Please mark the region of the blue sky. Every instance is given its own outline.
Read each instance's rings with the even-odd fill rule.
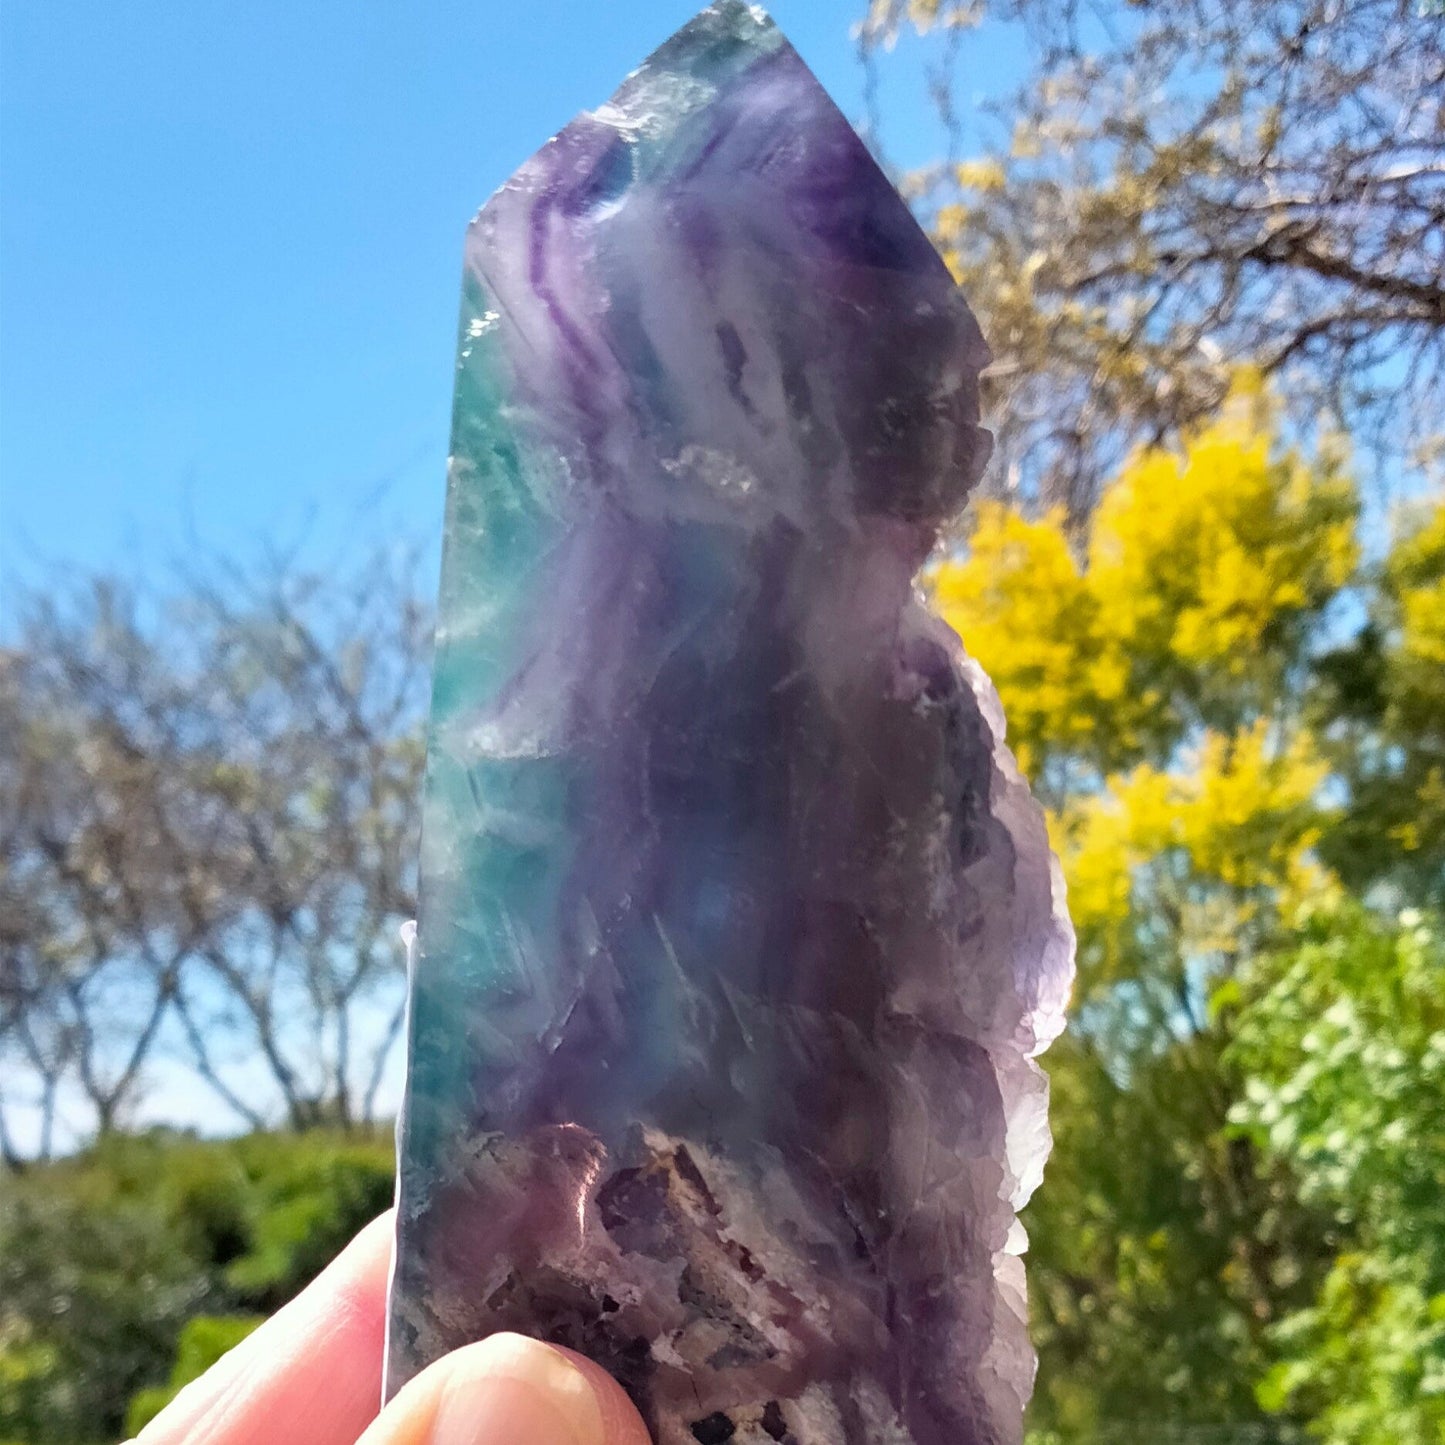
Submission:
[[[463,231],[470,216],[511,171],[578,111],[595,105],[703,0],[233,0],[5,0],[0,7],[0,630],[9,586],[19,579],[101,568],[164,579],[192,539],[229,556],[300,546],[314,560],[398,530],[426,545],[440,533]],[[851,118],[862,119],[864,80],[850,33],[864,0],[774,0],[775,17]],[[878,104],[885,154],[900,167],[932,160],[941,147],[923,73],[924,47],[905,43],[881,70]],[[163,1059],[142,1113],[214,1129],[231,1121]],[[996,33],[967,39],[979,85],[994,94],[1020,73],[1018,40]],[[86,1125],[64,1100],[61,1135],[72,1140]],[[973,100],[974,73],[963,73],[959,102]],[[399,1051],[387,1087],[394,1103]]]
[[[696,9],[694,0],[434,0],[420,6],[364,0],[250,0],[225,6],[164,0],[9,0],[0,11],[0,564],[12,579],[37,561],[83,567],[162,568],[192,534],[224,552],[377,535],[394,526],[426,539],[439,528],[462,233],[469,216],[513,168],[577,111],[602,101],[629,68]],[[862,117],[863,77],[849,32],[862,0],[776,0],[772,13],[852,118]],[[885,64],[879,104],[888,158],[904,166],[930,159],[939,147],[915,43]],[[995,85],[1016,68],[1012,46],[993,38],[978,69]]]

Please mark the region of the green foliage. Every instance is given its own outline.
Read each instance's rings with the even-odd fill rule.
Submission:
[[[388,1135],[362,1144],[313,1133],[295,1138],[259,1135],[240,1140],[233,1146],[253,1185],[252,1225],[246,1252],[228,1265],[224,1279],[237,1298],[265,1312],[277,1308],[326,1265],[361,1226],[391,1205],[393,1193],[394,1152]]]
[[[1417,913],[1408,912],[1392,927],[1356,910],[1317,917],[1299,947],[1258,961],[1244,976],[1232,1058],[1244,1073],[1243,1097],[1231,1110],[1231,1121],[1264,1160],[1288,1164],[1302,1199],[1330,1214],[1338,1238],[1349,1240],[1309,1305],[1283,1317],[1270,1331],[1279,1359],[1258,1385],[1259,1399],[1270,1410],[1302,1409],[1328,1445],[1425,1445],[1445,1437],[1445,1023],[1445,934]]]
[[[83,1445],[117,1438],[128,1425],[127,1402],[135,1397],[135,1418],[159,1406],[252,1324],[306,1284],[358,1229],[391,1202],[393,1148],[387,1135],[258,1134],[235,1140],[206,1142],[158,1131],[138,1136],[111,1136],[76,1158],[27,1170],[0,1181],[0,1437],[37,1445]]]
[[[1357,889],[1384,881],[1402,895],[1445,907],[1445,500],[1405,512],[1393,547],[1370,579],[1370,621],[1355,639],[1325,656],[1318,666],[1318,710],[1333,726],[1333,745],[1339,768],[1350,784],[1353,805],[1323,849],[1333,866]]]
[[[1409,1270],[1367,1253],[1343,1253],[1322,1285],[1315,1305],[1287,1317],[1273,1335],[1284,1356],[1260,1381],[1257,1390],[1261,1405],[1273,1412],[1302,1411],[1312,1420],[1312,1436],[1331,1445],[1436,1445],[1445,1435],[1445,1302],[1439,1294],[1431,1296]]]
[[[120,1409],[133,1391],[163,1373],[185,1319],[212,1298],[212,1285],[203,1266],[177,1249],[165,1213],[148,1201],[111,1195],[75,1169],[60,1177],[24,1180],[24,1187],[9,1189],[0,1211],[0,1436],[45,1445],[74,1445],[115,1435],[121,1424]]]
[[[1382,559],[1364,561],[1353,492],[1332,447],[1311,458],[1281,443],[1273,403],[1245,373],[1223,413],[1175,451],[1138,451],[1101,496],[1088,539],[1078,538],[1061,510],[1028,519],[996,503],[982,507],[968,548],[935,570],[935,597],[998,685],[1020,758],[1048,805],[1080,942],[1073,1029],[1049,1056],[1055,1148],[1044,1188],[1029,1208],[1032,1311],[1042,1364],[1031,1419],[1038,1438],[1088,1445],[1117,1440],[1322,1440],[1331,1445],[1436,1442],[1445,1430],[1445,964],[1431,911],[1445,896],[1445,504],[1421,509]],[[1349,617],[1365,623],[1342,642]]]
[[[197,1379],[223,1356],[249,1335],[266,1318],[261,1315],[240,1315],[220,1316],[200,1315],[189,1320],[181,1331],[175,1363],[167,1384],[139,1390],[132,1398],[126,1413],[126,1434],[136,1437],[186,1385]]]
[[[1195,1428],[1203,1440],[1224,1421],[1237,1427],[1259,1419],[1250,1378],[1265,1365],[1263,1342],[1248,1303],[1269,1244],[1254,1241],[1248,1200],[1220,1187],[1219,1092],[1210,1079],[1212,1041],[1204,1040],[1186,1056],[1161,1052],[1135,1070],[1126,1086],[1113,1077],[1090,1040],[1067,1036],[1050,1061],[1056,1143],[1044,1186],[1028,1210],[1031,1323],[1042,1363],[1031,1419],[1071,1445],[1090,1445],[1110,1439],[1161,1439],[1165,1429]],[[1240,1238],[1250,1240],[1257,1258],[1236,1255]]]

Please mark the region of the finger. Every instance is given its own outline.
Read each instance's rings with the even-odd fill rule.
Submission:
[[[141,1433],[134,1445],[351,1445],[376,1413],[380,1399],[386,1288],[394,1216],[388,1212],[362,1230],[341,1255],[303,1292],[188,1387]]]
[[[648,1445],[649,1437],[638,1413],[621,1388],[602,1368],[574,1353],[515,1334],[499,1333],[442,1358],[406,1385],[376,1419],[357,1445]]]

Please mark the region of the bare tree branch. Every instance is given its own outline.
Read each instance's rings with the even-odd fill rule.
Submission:
[[[61,1080],[68,1079],[88,1097],[97,1129],[112,1128],[138,1106],[157,1049],[176,1053],[239,1120],[256,1127],[273,1111],[232,1073],[237,1056],[263,1061],[288,1122],[300,1128],[328,1119],[347,1125],[369,1108],[397,1031],[390,1022],[403,991],[402,965],[391,940],[412,904],[429,624],[410,558],[380,551],[345,576],[315,577],[291,565],[248,571],[206,560],[160,594],[141,593],[110,578],[21,599],[18,645],[0,658],[0,986],[0,1050],[34,1079],[49,1119]]]
[[[977,57],[957,36],[984,16],[1018,25],[1031,40],[1033,67],[1014,97],[974,118],[941,113],[947,152],[976,158],[917,176],[912,190],[980,316],[1000,363],[990,373],[989,417],[999,436],[992,486],[1034,505],[1064,504],[1083,524],[1104,478],[1134,444],[1173,437],[1219,405],[1234,367],[1249,362],[1268,374],[1302,420],[1321,415],[1349,432],[1383,472],[1427,465],[1440,454],[1445,370],[1445,25],[1412,0],[1284,0],[1145,0],[1141,4],[1048,0],[872,0],[863,23],[864,45],[878,52],[903,25],[945,31],[938,51]]]

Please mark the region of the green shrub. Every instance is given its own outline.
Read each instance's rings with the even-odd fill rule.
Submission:
[[[161,1130],[108,1138],[81,1155],[0,1178],[0,1441],[37,1445],[82,1445],[113,1440],[155,1411],[254,1324],[307,1284],[361,1226],[391,1203],[393,1168],[390,1135],[264,1134],[214,1142]]]
[[[230,1264],[224,1276],[235,1297],[251,1308],[270,1312],[315,1276],[364,1224],[390,1206],[394,1185],[394,1159],[391,1138],[356,1141],[315,1132],[297,1136],[257,1135],[237,1142],[238,1155],[252,1182],[254,1207],[247,1250]]]
[[[164,1212],[129,1199],[99,1205],[39,1187],[45,1181],[32,1177],[0,1203],[0,1433],[37,1445],[77,1445],[90,1440],[114,1439],[122,1426],[124,1403],[136,1389],[166,1374],[183,1322],[211,1299],[213,1287],[204,1267],[177,1247]]]
[[[126,1413],[126,1431],[128,1436],[136,1436],[188,1384],[198,1378],[224,1355],[249,1335],[266,1317],[258,1315],[238,1315],[218,1316],[202,1315],[189,1320],[181,1331],[176,1358],[168,1382],[164,1385],[145,1388],[133,1395]]]

